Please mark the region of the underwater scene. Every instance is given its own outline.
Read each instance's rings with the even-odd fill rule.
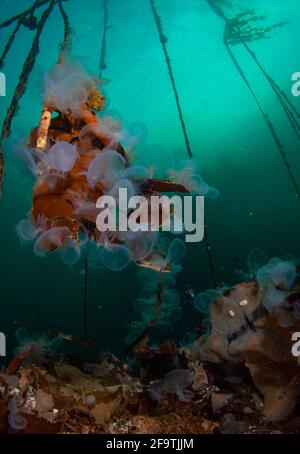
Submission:
[[[135,448],[116,444],[124,437],[141,435],[300,434],[300,147],[300,59],[299,54],[300,0],[62,0],[0,0],[0,363],[0,434],[113,434],[115,447]]]

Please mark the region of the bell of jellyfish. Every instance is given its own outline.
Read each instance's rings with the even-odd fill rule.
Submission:
[[[121,114],[117,110],[111,109],[107,110],[105,110],[105,111],[101,117],[101,122],[111,131],[115,133],[117,133],[121,131],[123,122]]]
[[[274,289],[267,292],[263,301],[263,304],[266,309],[270,312],[271,312],[281,306],[282,306],[285,301],[286,297],[286,293],[280,290],[278,290]]]
[[[214,200],[218,199],[220,194],[218,190],[218,189],[209,186],[205,193],[205,197],[210,198],[208,199]]]
[[[177,306],[178,307],[169,307],[167,311],[166,310],[167,319],[172,322],[175,322],[181,319],[182,315],[182,310],[181,308]]]
[[[206,195],[210,189],[206,182],[204,181],[200,175],[196,174],[191,175],[185,179],[184,184],[185,188],[192,194],[201,195]]]
[[[145,166],[139,165],[131,165],[131,166],[127,168],[121,172],[120,177],[126,179],[134,179],[143,180],[149,177],[150,175],[149,169]]]
[[[59,250],[59,255],[63,263],[68,266],[72,266],[76,264],[80,261],[81,254],[79,245],[75,243],[73,239],[69,238],[67,238],[63,245]]]
[[[263,250],[257,248],[257,249],[252,250],[249,254],[247,260],[247,267],[248,265],[249,272],[254,274],[261,268],[268,263],[268,259],[266,255]]]
[[[206,292],[202,293],[201,293],[196,296],[194,303],[195,308],[201,313],[204,314],[209,314],[211,303],[213,302],[214,298],[212,295]]]
[[[37,235],[35,227],[29,219],[26,219],[19,222],[16,228],[17,233],[20,240],[27,241],[33,241],[36,237]]]
[[[169,307],[174,307],[179,305],[180,303],[180,296],[178,291],[173,289],[169,290],[167,290],[163,292],[163,303],[167,305]]]
[[[170,245],[166,259],[168,263],[174,264],[178,264],[183,258],[186,252],[186,247],[183,241],[179,239],[174,239]]]
[[[105,267],[102,257],[103,248],[102,246],[98,246],[95,244],[91,243],[88,247],[86,253],[88,265],[90,268],[97,269],[104,269]]]
[[[139,144],[143,143],[147,140],[148,136],[148,130],[146,126],[142,123],[140,122],[133,122],[135,123],[131,123],[125,131],[123,131],[123,135],[122,142],[124,142],[124,144],[130,148],[132,148]]]
[[[61,172],[69,172],[74,165],[75,161],[77,157],[77,150],[76,145],[72,145],[66,142],[58,142],[52,146],[47,152],[48,153],[43,154],[43,161],[51,168]]]
[[[112,244],[103,248],[102,258],[104,266],[113,271],[119,271],[127,267],[132,260],[132,256],[130,252],[126,247],[116,244]]]
[[[155,244],[156,236],[155,232],[135,232],[134,235],[130,235],[125,241],[125,245],[130,251],[135,260],[140,260],[147,256],[153,249]]]
[[[47,252],[54,250],[62,246],[65,240],[70,234],[69,228],[65,227],[56,227],[46,231],[39,236],[36,241],[33,248],[35,254],[42,257],[46,255]]]
[[[274,266],[271,272],[271,274],[274,285],[286,290],[289,290],[292,286],[296,278],[297,273],[295,264],[294,263],[285,261],[286,262],[281,262]]]

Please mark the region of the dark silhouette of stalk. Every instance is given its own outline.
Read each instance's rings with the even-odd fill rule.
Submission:
[[[283,163],[286,169],[288,174],[297,196],[300,201],[300,190],[290,165],[287,160],[287,155],[276,131],[273,124],[268,116],[265,112],[262,106],[243,71],[237,60],[234,55],[226,39],[224,37],[224,43],[227,50],[232,60],[240,75],[244,81],[257,105],[272,136],[279,152]]]
[[[19,103],[25,92],[30,75],[34,67],[37,56],[40,50],[40,38],[46,23],[58,0],[51,0],[48,8],[44,11],[38,24],[31,48],[25,60],[21,74],[19,78],[19,81],[16,87],[9,107],[3,123],[0,141],[0,199],[2,195],[2,187],[4,172],[4,157],[2,144],[3,140],[9,137],[11,130],[11,126],[13,119],[16,114],[19,107]]]
[[[71,47],[71,42],[72,28],[70,23],[69,18],[62,4],[62,0],[59,0],[59,9],[61,13],[64,25],[64,37],[63,42],[60,47],[60,52],[58,60],[58,64],[64,63],[63,62],[63,61],[66,55],[70,51]]]
[[[87,342],[88,336],[88,265],[87,258],[85,258],[84,261],[84,310],[83,314],[84,326],[84,338]]]
[[[300,114],[295,107],[286,94],[275,81],[266,70],[258,59],[255,53],[249,46],[246,41],[243,37],[240,32],[240,28],[229,20],[221,9],[215,4],[214,0],[207,0],[209,5],[218,16],[224,20],[227,26],[231,27],[234,31],[239,41],[247,51],[258,67],[271,87],[280,103],[288,119],[298,138],[300,139],[300,125],[298,121],[300,118]]]
[[[103,0],[103,31],[101,48],[100,59],[100,65],[99,63],[100,71],[99,76],[101,79],[103,72],[107,69],[106,58],[107,36],[107,32],[112,27],[108,25],[108,0]]]
[[[186,127],[182,109],[180,102],[179,95],[176,84],[174,74],[170,57],[168,53],[167,44],[166,46],[168,40],[164,32],[161,19],[157,11],[154,0],[149,0],[152,12],[157,28],[163,52],[166,62],[170,79],[172,86],[176,103],[180,121],[188,154],[191,158],[193,155]]]
[[[3,67],[5,60],[6,57],[15,40],[16,36],[22,25],[24,20],[29,14],[33,14],[33,11],[37,8],[40,1],[36,0],[30,9],[25,11],[25,12],[18,15],[17,24],[9,37],[2,54],[0,57],[0,69]]]
[[[283,164],[287,171],[289,177],[298,199],[300,200],[300,189],[290,164],[287,159],[287,154],[281,142],[273,124],[263,108],[243,70],[233,53],[229,44],[226,38],[226,34],[224,31],[223,41],[227,51],[238,72],[245,83],[253,98],[273,138],[282,160]],[[292,105],[285,94],[268,74],[259,62],[254,53],[243,39],[240,38],[241,42],[256,62],[271,85],[283,108],[292,126],[298,137],[300,132],[299,125],[295,117],[300,115]],[[206,0],[209,5],[216,14],[225,21],[225,23],[231,25],[229,20],[220,8],[215,4],[214,0]],[[237,35],[240,32],[235,27]]]
[[[7,55],[15,39],[18,32],[21,27],[23,19],[23,16],[19,19],[16,26],[10,36],[0,57],[0,70],[4,65],[4,63]]]
[[[31,13],[32,13],[37,9],[49,3],[50,3],[51,0],[41,0],[36,2],[35,3],[35,4],[23,12],[16,15],[6,20],[0,24],[0,29],[4,28],[12,24],[17,21],[24,16],[26,16]]]
[[[164,32],[161,18],[158,13],[155,4],[155,0],[149,0],[152,12],[157,28],[159,36],[160,41],[165,58],[172,87],[178,111],[180,121],[185,141],[187,152],[190,157],[193,157],[193,153],[191,147],[183,115],[183,111],[181,105],[173,70],[171,60],[169,54],[168,55],[167,42],[168,40]],[[205,225],[205,233],[204,238],[208,261],[211,279],[213,286],[216,287],[217,285],[216,268],[214,261],[212,249],[209,243],[207,228]]]

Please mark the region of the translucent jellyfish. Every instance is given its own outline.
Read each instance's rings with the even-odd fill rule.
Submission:
[[[56,173],[47,173],[49,174],[44,174],[38,178],[34,187],[34,191],[40,195],[42,194],[60,192],[65,186],[66,179],[64,175]]]
[[[156,239],[156,235],[155,232],[135,232],[134,235],[130,235],[126,240],[125,245],[130,251],[135,260],[140,260],[144,258],[153,250]]]
[[[95,269],[101,269],[105,268],[103,261],[102,255],[103,249],[101,246],[97,246],[94,242],[93,244],[92,242],[91,247],[88,247],[87,256],[88,266]]]
[[[121,172],[120,177],[126,179],[137,179],[142,180],[147,178],[150,176],[150,172],[148,168],[144,166],[140,165],[132,165]]]
[[[126,247],[120,245],[114,244],[110,244],[112,245],[105,246],[103,250],[102,256],[103,264],[109,269],[115,271],[119,271],[127,267],[132,260],[132,256],[130,252]]]
[[[139,144],[143,143],[147,140],[148,136],[148,130],[146,126],[142,123],[140,122],[135,122],[130,124],[127,128],[122,130],[121,133],[121,137],[120,137],[123,144],[127,147],[132,148]]]
[[[98,152],[95,157],[90,163],[88,168],[87,179],[88,183],[93,189],[99,181],[102,183],[106,189],[111,189],[116,182],[117,177],[120,172],[124,167],[124,158],[118,153],[113,150],[105,149],[106,151]]]
[[[62,261],[65,265],[72,266],[79,262],[80,260],[81,254],[79,245],[75,243],[73,239],[71,238],[67,238],[60,249],[59,250],[59,255]]]
[[[183,241],[179,239],[174,239],[170,245],[167,256],[166,260],[168,263],[175,264],[179,263],[183,258],[186,252],[186,247]]]
[[[184,186],[191,194],[202,195],[207,195],[210,189],[211,189],[205,181],[203,180],[201,176],[196,174],[193,174],[189,176],[184,180]]]
[[[95,203],[87,200],[81,199],[76,200],[72,201],[75,208],[75,214],[79,217],[81,217],[92,221],[94,223],[100,210],[96,207]]]
[[[84,396],[83,403],[83,404],[89,407],[95,405],[96,401],[96,397],[93,395],[89,395],[85,397]]]
[[[155,321],[158,314],[157,313],[156,301],[152,304],[150,304],[146,307],[144,309],[141,313],[141,318],[145,324],[146,325],[153,322],[154,319]]]
[[[38,237],[34,245],[33,249],[35,254],[42,257],[49,251],[54,250],[62,246],[65,240],[70,234],[70,230],[66,227],[57,227],[46,231]]]
[[[45,103],[54,107],[63,112],[70,110],[76,115],[82,106],[86,104],[88,96],[94,91],[97,85],[97,81],[86,74],[82,68],[78,65],[57,65],[54,69],[45,76],[45,92],[44,101]]]
[[[209,314],[210,308],[211,305],[215,298],[214,297],[214,296],[209,293],[205,292],[198,294],[195,299],[194,304],[195,307],[200,313],[205,314]]]
[[[268,291],[264,298],[263,303],[264,307],[270,312],[271,312],[278,307],[282,306],[285,301],[286,297],[286,293],[280,290],[274,290],[276,289]]]
[[[133,305],[134,309],[138,312],[142,312],[146,310],[148,310],[148,308],[154,305],[155,305],[155,299],[156,298],[152,297],[147,299],[145,298],[139,298],[136,300],[135,301]]]
[[[72,145],[67,142],[63,141],[57,141],[48,151],[42,155],[42,160],[51,168],[61,172],[69,172],[73,167],[77,157],[77,145]]]
[[[287,290],[291,288],[296,278],[297,272],[295,264],[291,262],[281,262],[276,265],[273,268],[271,272],[272,278],[274,285]]]
[[[247,262],[248,268],[250,273],[255,273],[261,268],[268,263],[268,259],[266,255],[263,250],[257,248],[251,251],[248,256]]]
[[[180,296],[178,291],[173,289],[163,290],[163,295],[162,299],[164,304],[169,307],[171,307],[178,306],[180,303]]]
[[[108,191],[107,195],[110,195],[114,197],[118,205],[120,202],[120,189],[122,190],[126,190],[127,192],[127,199],[134,196],[137,192],[134,183],[128,178],[120,178],[122,174],[118,174],[118,179],[110,191]],[[127,212],[127,202],[126,204],[126,214]],[[121,198],[122,196],[122,191],[121,193]]]
[[[101,119],[102,124],[114,133],[117,133],[121,131],[123,122],[121,114],[117,110],[111,109],[103,112]]]
[[[28,148],[21,145],[22,146],[16,146],[12,147],[12,151],[13,155],[22,165],[23,169],[24,169],[28,170],[30,174],[36,177],[37,175],[37,167],[34,159],[33,154]]]
[[[213,187],[209,186],[204,195],[206,196],[204,197],[211,199],[211,200],[215,200],[219,198],[220,193],[219,193],[218,189],[217,189]]]
[[[256,277],[257,281],[261,287],[278,287],[284,290],[290,289],[294,282],[296,278],[297,273],[295,264],[287,261],[283,262],[278,259],[272,259],[269,263],[258,270]]]
[[[182,316],[182,309],[178,306],[173,307],[171,306],[165,306],[167,307],[163,308],[161,315],[163,319],[165,316],[167,320],[171,322],[175,322],[179,320]]]
[[[36,238],[37,234],[36,229],[29,218],[24,220],[20,221],[16,228],[17,233],[19,238],[24,241],[32,241]]]
[[[118,136],[115,132],[110,130],[100,119],[97,123],[88,124],[82,128],[79,136],[80,142],[80,147],[81,151],[87,151],[92,150],[94,146],[95,138],[99,140],[102,146],[103,145],[112,149],[116,150],[119,144]]]
[[[14,396],[13,398],[9,400],[7,407],[8,413],[8,422],[11,428],[18,431],[24,430],[27,426],[27,421],[20,413],[16,398]]]

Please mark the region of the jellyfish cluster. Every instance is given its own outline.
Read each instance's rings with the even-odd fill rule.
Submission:
[[[142,196],[148,201],[151,195],[163,192],[152,185],[163,180],[155,180],[154,169],[138,161],[136,151],[147,147],[148,130],[142,123],[136,122],[126,125],[117,111],[106,109],[97,114],[89,108],[97,86],[97,81],[85,73],[80,67],[69,65],[59,65],[46,76],[46,90],[43,102],[59,113],[50,124],[46,148],[41,150],[31,144],[17,150],[17,155],[36,180],[33,190],[33,203],[31,212],[16,226],[17,233],[22,243],[32,243],[34,252],[39,258],[56,251],[63,263],[69,266],[76,265],[84,255],[89,266],[97,269],[106,268],[115,271],[122,270],[133,262],[139,265],[160,271],[168,268],[168,264],[177,265],[170,255],[180,243],[175,241],[169,254],[163,256],[157,251],[161,224],[147,230],[142,224],[138,231],[116,229],[103,231],[97,230],[97,220],[101,214],[128,217],[130,213],[130,208],[124,209],[120,199],[120,189],[126,189],[128,198]],[[165,169],[166,179],[162,181],[180,185],[187,193],[204,196],[213,199],[218,197],[217,189],[210,187],[200,176],[197,164],[191,160],[183,160],[174,164],[173,168]],[[117,202],[114,207],[97,207],[97,201],[103,196],[111,196]],[[160,223],[170,220],[165,215],[163,206]],[[35,131],[31,133],[31,138],[39,133]]]
[[[165,273],[165,268],[161,268],[161,271],[145,270],[140,276],[144,283],[144,287],[135,301],[133,305],[135,312],[139,315],[139,319],[131,323],[128,329],[129,332],[126,341],[128,344],[132,344],[145,332],[154,339],[158,333],[170,334],[174,329],[174,324],[182,317],[182,310],[180,304],[180,296],[178,291],[172,287],[175,285],[175,277],[181,268],[179,263],[183,258],[185,251],[185,245],[181,240],[175,239],[170,244],[166,255],[169,262],[170,271]]]
[[[78,63],[69,62],[62,65],[58,65],[44,76],[44,104],[57,108],[59,111],[64,112],[69,111],[76,115],[81,108],[81,106],[86,104],[90,95],[94,93],[99,81],[94,77],[90,77]]]

